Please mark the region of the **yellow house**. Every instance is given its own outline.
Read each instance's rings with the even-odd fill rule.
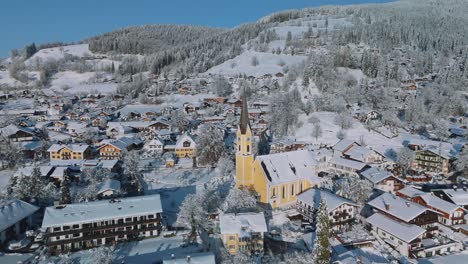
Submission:
[[[78,160],[91,159],[92,157],[91,148],[86,144],[73,144],[67,145],[57,144],[53,144],[48,150],[50,156],[50,160]]]
[[[265,218],[263,213],[240,213],[238,214],[224,214],[220,215],[220,228],[221,238],[226,249],[229,253],[233,255],[240,251],[247,254],[258,253],[263,252],[263,245],[264,233],[268,231]]]
[[[177,142],[175,146],[175,153],[177,158],[193,158],[195,154],[196,144],[192,137],[187,133],[183,133],[185,134],[181,135]]]
[[[297,195],[311,187],[320,187],[321,181],[317,174],[317,168],[319,165],[317,158],[313,153],[303,150],[273,154],[254,157],[252,150],[252,134],[248,120],[247,103],[243,100],[240,122],[237,132],[236,173],[236,188],[245,187],[256,192],[261,203],[269,204],[274,208],[287,206],[295,204]]]

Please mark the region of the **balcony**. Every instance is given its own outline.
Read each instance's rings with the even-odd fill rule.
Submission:
[[[122,227],[132,226],[140,224],[149,224],[153,223],[157,225],[160,223],[160,217],[152,219],[140,220],[133,222],[126,222],[114,224],[100,226],[92,227],[86,227],[79,229],[72,229],[64,231],[52,232],[51,231],[48,235],[49,237],[54,236],[58,236],[77,233],[83,233],[93,231],[105,230],[109,229],[113,229],[117,228]]]

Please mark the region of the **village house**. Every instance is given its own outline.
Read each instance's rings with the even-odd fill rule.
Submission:
[[[104,245],[111,245],[120,241],[136,239],[139,237],[149,237],[158,236],[162,229],[162,215],[163,211],[159,194],[133,197],[89,202],[85,203],[63,205],[47,207],[45,211],[42,226],[46,231],[46,239],[45,244],[51,254],[55,254],[99,246]]]
[[[461,188],[454,186],[453,188],[447,189],[436,190],[432,192],[436,195],[436,196],[444,200],[452,203],[464,208],[464,209],[468,210],[468,189],[465,185]]]
[[[10,200],[0,200],[0,246],[5,246],[9,241],[14,240],[19,238],[21,234],[30,229],[33,225],[33,217],[34,213],[38,211],[39,207],[30,204],[20,200],[16,199]]]
[[[146,156],[151,157],[156,157],[162,154],[164,149],[164,140],[161,139],[157,137],[154,137],[154,138],[146,142],[142,148]]]
[[[121,190],[121,184],[119,180],[111,179],[106,179],[105,181],[100,184],[97,193],[97,197],[100,198],[106,198],[113,197],[119,194]]]
[[[438,173],[443,175],[447,175],[451,170],[451,164],[457,151],[452,144],[448,143],[438,142],[427,140],[414,140],[407,143],[408,148],[414,151],[414,156],[413,161],[411,165],[412,169],[417,170],[422,170],[427,172]]]
[[[335,232],[343,230],[351,226],[351,224],[354,220],[355,216],[358,212],[358,205],[351,201],[336,195],[326,190],[317,189],[313,188],[305,191],[297,196],[296,210],[302,215],[304,220],[314,224],[317,211],[320,205],[320,201],[323,200],[326,204],[330,222],[331,228]]]
[[[58,144],[53,144],[47,151],[50,155],[50,160],[67,160],[74,159],[72,160],[92,159],[92,151],[89,145],[81,143],[79,144],[70,144],[66,145]]]
[[[450,226],[453,225],[462,225],[466,223],[464,218],[465,214],[465,209],[450,202],[448,202],[431,194],[422,194],[424,195],[419,195],[410,199],[414,202],[424,206],[439,213],[438,218],[439,223]]]
[[[336,156],[335,156],[329,161],[328,172],[330,172],[339,175],[351,176],[355,176],[358,177],[360,171],[361,171],[368,166],[364,163],[357,161],[346,159]]]
[[[286,138],[282,138],[277,140],[272,141],[270,144],[270,153],[272,154],[276,153],[294,151],[299,150],[303,150],[306,146],[305,142],[301,141],[297,141],[295,138],[291,138],[287,137]]]
[[[389,193],[384,193],[367,203],[372,207],[374,211],[385,215],[396,220],[409,224],[414,224],[425,229],[428,234],[434,235],[438,233],[438,228],[436,224],[437,223],[439,214],[433,210],[427,208],[421,205]]]
[[[386,170],[380,169],[375,167],[371,167],[359,173],[362,177],[372,183],[374,189],[380,190],[384,192],[388,192],[394,194],[405,186],[404,182],[400,179],[396,177],[390,172]]]
[[[36,139],[36,135],[35,131],[31,128],[27,127],[18,127],[15,125],[10,125],[8,126],[0,129],[0,136],[1,136],[14,142],[31,141]]]
[[[177,158],[192,158],[195,156],[196,144],[192,136],[187,133],[183,133],[177,140],[174,150]]]
[[[112,160],[116,159],[117,160],[122,158],[122,152],[127,151],[133,150],[139,148],[143,144],[141,140],[134,138],[124,137],[114,141],[104,142],[98,149],[99,154],[102,160]]]
[[[413,258],[422,257],[422,253],[424,249],[422,245],[422,239],[426,232],[426,230],[414,224],[410,224],[395,220],[379,213],[376,213],[365,220],[371,227],[374,233],[383,241],[391,246],[404,256]]]
[[[223,214],[219,216],[221,238],[225,248],[232,256],[238,252],[242,252],[246,254],[263,253],[264,233],[268,232],[266,221],[263,213],[240,213],[236,214]]]

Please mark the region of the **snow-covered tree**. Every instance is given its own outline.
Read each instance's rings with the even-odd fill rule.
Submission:
[[[125,174],[135,188],[137,188],[138,192],[142,192],[143,190],[143,175],[140,170],[139,167],[139,162],[140,158],[137,152],[135,151],[130,151],[124,158],[125,170]]]
[[[66,174],[60,186],[61,198],[60,203],[63,204],[67,204],[71,203],[71,195],[69,187],[69,178]]]
[[[405,148],[402,148],[397,152],[396,159],[397,157],[396,162],[398,166],[399,166],[401,170],[401,174],[405,177],[408,171],[411,167],[412,161],[413,163],[414,154],[410,149],[403,147]]]
[[[294,252],[285,254],[284,259],[284,263],[287,264],[310,264],[312,259],[312,258],[311,254],[304,252],[296,251]]]
[[[171,112],[171,121],[172,125],[176,128],[181,132],[187,131],[187,130],[189,126],[189,120],[187,116],[184,111],[180,110],[176,110]]]
[[[255,67],[259,65],[259,61],[257,57],[258,56],[253,56],[251,59],[251,65]]]
[[[467,179],[468,179],[468,151],[466,150],[462,152],[461,152],[457,159],[454,163],[455,167],[457,171],[461,172],[461,176]]]
[[[201,228],[204,228],[206,221],[206,213],[201,205],[203,205],[204,199],[203,195],[197,194],[188,194],[185,198],[180,207],[176,223],[176,225],[183,227],[188,227],[191,231],[187,241],[193,242],[197,240],[196,239]]]
[[[217,76],[213,81],[211,84],[211,90],[219,96],[226,97],[231,95],[232,93],[232,87],[228,80],[225,77],[221,76]]]
[[[322,136],[322,129],[319,123],[316,124],[315,123],[312,129],[312,137],[314,137],[317,142],[318,140],[318,138]]]
[[[343,131],[352,127],[352,117],[345,113],[340,113],[342,114],[337,114],[334,118],[334,123],[339,126]]]
[[[199,164],[203,165],[207,165],[214,166],[218,161],[225,151],[224,136],[224,131],[220,128],[212,124],[201,127],[199,135],[196,141],[196,156]]]
[[[254,209],[256,206],[257,199],[248,189],[244,188],[239,189],[237,188],[232,188],[229,192],[228,196],[226,198],[225,203],[223,207],[224,211],[228,213],[238,213],[245,210]]]
[[[329,264],[331,256],[330,253],[330,241],[329,243],[330,235],[330,225],[327,207],[325,201],[321,200],[319,208],[317,212],[316,221],[316,236],[312,252],[312,263],[317,264]]]
[[[372,185],[369,181],[357,178],[358,177],[344,177],[338,181],[335,181],[336,186],[337,194],[343,197],[351,200],[355,202],[360,204],[364,204],[371,194],[373,189]]]

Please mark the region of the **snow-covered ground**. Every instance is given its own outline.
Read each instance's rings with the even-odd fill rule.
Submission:
[[[291,66],[303,62],[306,58],[306,56],[296,56],[281,54],[280,55],[276,54],[252,51],[245,51],[240,55],[221,64],[213,67],[206,72],[208,74],[220,74],[233,76],[240,74],[245,74],[257,77],[266,74],[275,74],[279,72],[283,72],[283,67],[286,66],[290,67]],[[259,63],[256,67],[252,65],[252,58],[257,57]],[[284,63],[284,66],[279,65]]]
[[[32,65],[38,61],[43,63],[50,60],[57,60],[62,59],[68,54],[73,56],[82,57],[92,55],[92,53],[89,49],[89,44],[78,44],[76,45],[72,45],[60,47],[49,48],[40,50],[25,62],[26,65]]]
[[[15,79],[11,77],[8,71],[0,71],[0,86],[5,85],[12,86],[16,86],[20,84],[22,83],[20,82]]]
[[[65,72],[60,72],[54,75],[52,78],[50,89],[57,91],[63,91],[65,87],[71,88],[80,84],[88,82],[89,80],[95,76],[95,72],[88,72],[80,73],[72,71],[63,71]]]
[[[12,110],[29,109],[33,108],[34,103],[34,99],[22,98],[21,99],[11,100],[7,101],[3,106],[3,110]]]
[[[313,144],[323,144],[334,145],[340,140],[335,136],[340,129],[340,127],[333,122],[337,113],[327,112],[317,112],[308,116],[301,114],[299,118],[300,122],[303,122],[302,127],[296,129],[294,134],[297,140],[309,142]],[[361,136],[367,145],[384,155],[390,149],[398,150],[403,146],[403,142],[407,140],[420,138],[419,136],[410,134],[402,131],[399,136],[391,139],[387,138],[380,134],[374,131],[370,131],[365,128],[363,124],[352,118],[352,126],[350,129],[344,130],[345,134],[345,138],[354,140],[359,143]],[[320,121],[320,125],[322,129],[322,136],[317,140],[311,136],[313,124],[308,121],[311,116],[317,117]]]
[[[420,259],[418,260],[420,264],[430,264],[428,263],[437,264],[464,264],[468,263],[468,250],[464,250],[466,251],[445,256],[439,256],[431,258],[425,259]]]
[[[117,89],[117,84],[115,83],[95,83],[93,84],[82,84],[74,86],[72,88],[65,91],[65,94],[72,95],[74,95],[82,93],[92,93],[111,94],[116,93]]]

